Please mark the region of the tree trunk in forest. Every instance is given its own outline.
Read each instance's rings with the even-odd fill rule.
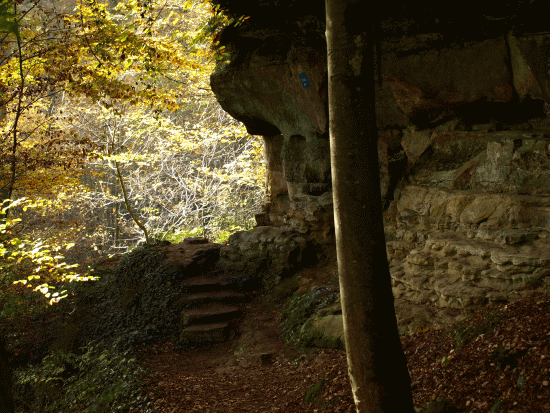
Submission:
[[[374,59],[373,55],[374,39],[372,27],[377,20],[361,0],[326,0],[330,145],[338,267],[348,367],[357,413],[414,413],[408,370],[398,332],[383,227],[377,143],[378,135],[375,116]]]
[[[120,169],[119,165],[117,161],[114,162],[117,174],[119,181],[123,194],[124,202],[127,210],[133,220],[136,224],[142,231],[146,240],[146,244],[151,244],[149,237],[148,232],[146,228],[140,221],[133,211],[129,203],[129,202],[124,182]],[[118,223],[117,225],[117,231],[118,229]]]
[[[13,193],[16,179],[17,153],[17,149],[20,144],[18,140],[19,136],[19,123],[23,110],[22,105],[25,86],[25,76],[23,68],[22,43],[19,31],[19,27],[15,26],[14,33],[16,38],[18,66],[20,81],[15,116],[12,127],[12,144],[11,151],[10,176],[7,188],[5,186],[2,192],[7,191],[7,199],[13,200]],[[17,4],[13,3],[13,12],[14,16],[17,16]],[[2,219],[8,218],[10,210],[7,208],[5,214],[2,214]],[[2,208],[7,207],[6,203],[2,203]]]
[[[0,413],[14,413],[13,386],[13,371],[9,363],[9,355],[6,348],[6,342],[3,333],[0,333]]]

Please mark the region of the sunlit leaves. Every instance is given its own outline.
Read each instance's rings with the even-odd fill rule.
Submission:
[[[10,286],[43,295],[53,303],[67,295],[59,289],[61,283],[89,280],[91,276],[77,273],[76,268],[63,263],[61,252],[76,244],[67,254],[75,253],[88,238],[95,249],[125,251],[139,241],[116,185],[116,164],[128,186],[130,204],[150,231],[160,237],[169,233],[202,232],[222,239],[232,230],[249,228],[263,198],[264,184],[262,147],[260,139],[251,137],[217,105],[209,86],[209,76],[214,66],[209,37],[201,36],[208,24],[221,28],[223,24],[237,24],[237,20],[224,19],[219,8],[210,15],[210,5],[204,1],[185,2],[152,0],[146,3],[125,0],[112,10],[99,3],[79,1],[73,14],[58,13],[44,5],[21,20],[20,30],[23,40],[23,79],[17,69],[19,62],[13,53],[0,56],[0,105],[7,109],[4,118],[0,113],[0,130],[5,144],[15,131],[20,139],[17,145],[16,192],[43,201],[33,214],[43,214],[52,226],[51,231],[46,224],[36,230],[36,236],[14,236],[14,225],[24,225],[17,220],[6,220],[6,226],[0,230],[5,269],[19,283]],[[87,226],[74,222],[53,222],[53,215],[67,213],[77,200],[90,211],[108,211],[109,219]],[[14,129],[16,94],[24,77],[25,81],[21,121]],[[0,147],[0,179],[5,179],[11,154],[5,145]]]
[[[156,119],[151,112],[134,107],[118,107],[117,111],[94,105],[94,112],[89,112],[88,127],[105,131],[100,140],[111,149],[105,148],[101,157],[93,164],[113,173],[113,163],[118,161],[131,196],[132,206],[152,233],[165,234],[167,229],[193,228],[198,225],[207,226],[214,235],[226,230],[219,216],[231,213],[234,227],[246,227],[250,225],[263,197],[264,183],[263,147],[260,139],[248,136],[244,128],[233,121],[226,120],[219,122],[216,112],[211,112],[200,121],[202,111],[193,114],[199,117],[198,122],[179,122],[163,116]],[[101,185],[102,193],[96,193],[95,198],[105,203],[120,202],[120,192]],[[213,105],[214,110],[222,110]]]
[[[55,292],[55,285],[75,281],[87,281],[91,276],[83,276],[74,272],[78,265],[70,265],[62,261],[64,256],[54,253],[61,247],[47,245],[41,239],[35,240],[28,236],[18,237],[12,234],[11,229],[20,219],[0,221],[0,232],[3,236],[1,237],[0,250],[0,272],[5,278],[8,274],[19,279],[13,280],[12,285],[20,284],[30,288],[34,291],[42,293],[46,298],[51,298],[48,303],[51,305],[66,297],[66,291]],[[8,202],[4,210],[20,205],[34,208],[41,204],[31,202],[27,199],[22,198],[12,202]],[[65,248],[71,248],[72,244],[67,244]],[[32,268],[32,275],[26,275]],[[42,281],[38,285],[34,281]]]
[[[13,33],[15,33],[18,28],[16,17],[17,17],[13,12],[12,2],[8,0],[0,0],[0,31],[7,31]]]

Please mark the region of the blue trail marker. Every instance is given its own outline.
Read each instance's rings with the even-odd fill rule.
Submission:
[[[300,73],[299,76],[300,79],[302,84],[303,88],[309,88],[310,86],[310,84],[307,76],[306,73]]]

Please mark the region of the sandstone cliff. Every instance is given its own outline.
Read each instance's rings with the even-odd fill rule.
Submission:
[[[550,272],[550,24],[543,16],[550,5],[547,0],[519,0],[503,2],[498,7],[485,0],[452,3],[414,0],[405,2],[389,1],[377,11],[382,19],[377,31],[376,60],[376,108],[379,131],[379,155],[387,245],[400,325],[405,333],[421,325],[451,322],[461,309],[521,298],[527,288],[541,286]],[[268,170],[268,195],[256,230],[235,235],[221,253],[227,264],[251,271],[274,266],[277,276],[296,267],[308,257],[330,254],[334,244],[328,131],[327,76],[324,5],[284,0],[263,2],[219,0],[231,13],[249,15],[248,24],[222,32],[220,42],[231,55],[231,63],[211,75],[211,86],[223,108],[246,125],[249,133],[263,136]]]

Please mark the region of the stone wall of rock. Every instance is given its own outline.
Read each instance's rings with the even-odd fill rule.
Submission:
[[[550,199],[547,194],[548,186],[542,183],[548,171],[550,137],[542,133],[508,132],[487,132],[483,133],[455,132],[442,134],[453,139],[454,149],[436,143],[446,138],[437,133],[432,133],[429,161],[417,166],[416,171],[399,189],[397,198],[387,215],[392,229],[388,235],[388,251],[392,261],[392,274],[395,283],[394,294],[419,301],[432,301],[442,306],[461,307],[510,299],[519,294],[518,283],[550,275]],[[453,162],[445,153],[450,150],[459,154],[462,150],[471,151],[464,159]],[[474,135],[479,135],[477,142],[482,143],[481,148],[473,151],[465,147],[476,141]]]
[[[308,241],[304,235],[290,227],[282,227],[260,226],[248,231],[240,231],[231,235],[228,244],[221,249],[219,265],[226,271],[233,273],[240,273],[248,276],[261,278],[264,286],[268,290],[282,280],[294,274],[299,268],[313,264],[317,259],[317,251],[310,241]]]
[[[377,29],[376,62],[376,108],[379,131],[379,155],[388,252],[396,297],[405,302],[438,306],[431,312],[515,299],[523,294],[521,287],[525,282],[540,284],[550,272],[550,24],[540,16],[549,5],[547,0],[510,1],[495,8],[494,3],[482,0],[454,7],[452,3],[413,0],[388,2],[380,11],[381,23]],[[239,2],[219,0],[231,12],[250,15],[249,24],[226,30],[219,39],[231,56],[231,63],[215,72],[211,78],[211,86],[224,110],[245,124],[250,133],[264,136],[268,171],[268,193],[263,213],[258,216],[259,225],[294,231],[320,250],[328,250],[334,244],[328,130],[326,47],[323,5],[307,6],[295,1]],[[263,240],[257,250],[269,248]]]

